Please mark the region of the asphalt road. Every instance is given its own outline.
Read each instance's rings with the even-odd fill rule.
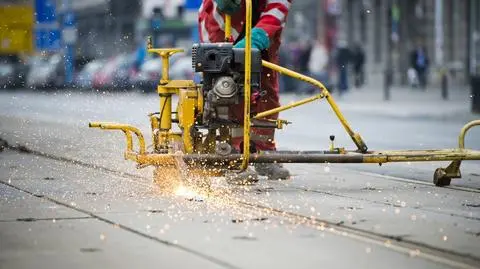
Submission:
[[[152,168],[137,170],[134,164],[123,160],[122,153],[125,141],[122,134],[89,129],[87,122],[98,120],[122,122],[136,125],[148,133],[147,113],[158,110],[157,96],[134,93],[103,93],[79,92],[37,93],[29,91],[8,91],[0,93],[0,137],[12,146],[0,152],[0,268],[319,268],[478,268],[480,263],[480,167],[478,162],[465,162],[462,166],[463,179],[454,179],[450,188],[436,188],[431,184],[433,171],[446,163],[367,165],[300,164],[287,166],[295,176],[288,182],[270,182],[263,180],[256,186],[243,188],[227,186],[222,179],[214,179],[215,193],[209,196],[181,193],[172,196],[163,194],[151,178]],[[427,98],[419,104],[407,99],[386,103],[376,100],[364,101],[360,95],[353,94],[338,101],[353,127],[362,134],[371,149],[404,149],[451,148],[456,146],[458,132],[465,122],[478,117],[469,113],[461,96],[444,104]],[[352,148],[352,144],[325,103],[320,102],[283,113],[283,118],[295,123],[277,134],[277,143],[284,149],[324,149],[328,147],[328,136],[335,133],[337,145]],[[467,147],[480,149],[480,127],[467,135]],[[300,97],[281,96],[285,104]],[[15,148],[17,144],[29,148],[29,153]],[[449,108],[448,113],[440,113],[442,106]]]

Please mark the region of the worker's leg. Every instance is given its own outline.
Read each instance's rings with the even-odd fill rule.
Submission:
[[[280,106],[279,97],[278,74],[264,67],[262,75],[262,88],[264,92],[259,98],[253,101],[251,112],[263,112]],[[256,151],[276,151],[275,136],[275,129],[257,128],[251,128],[251,143],[253,144]],[[255,165],[257,172],[261,175],[267,176],[271,179],[287,179],[291,174],[280,164],[264,164],[262,165]],[[237,128],[232,131],[232,143],[235,148],[240,151],[243,150],[242,144],[243,140],[243,128]],[[231,112],[232,117],[243,122],[243,105],[233,108]],[[270,119],[277,119],[279,114],[275,114],[268,117]]]

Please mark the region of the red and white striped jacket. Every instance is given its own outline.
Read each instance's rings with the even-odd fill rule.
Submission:
[[[270,39],[269,55],[272,56],[269,60],[274,60],[277,55],[278,49],[280,45],[280,39],[282,30],[285,25],[287,15],[291,4],[291,0],[259,0],[257,8],[260,14],[259,21],[253,27],[261,28],[266,32]],[[203,0],[202,4],[199,9],[199,30],[201,42],[223,42],[225,37],[224,30],[225,29],[224,14],[223,14],[217,10],[217,5],[214,0]],[[232,36],[233,40],[236,40],[242,31],[245,18],[245,7],[244,0],[242,0],[242,9],[232,16]]]
[[[267,49],[267,53],[262,53],[263,59],[275,63],[278,61],[278,50],[280,45],[281,33],[286,21],[287,14],[291,4],[291,0],[258,0],[257,10],[260,17],[258,21],[253,27],[261,28],[268,34],[270,41],[270,47]],[[225,38],[224,29],[225,28],[224,15],[217,10],[217,6],[214,0],[203,0],[202,4],[199,10],[199,34],[201,42],[207,43],[212,42],[224,42]],[[269,110],[280,106],[279,96],[278,73],[264,67],[262,73],[262,90],[268,92],[252,107],[252,111],[261,112]],[[275,150],[274,135],[274,129],[260,129],[252,128],[252,139],[259,150]],[[244,0],[242,0],[242,8],[237,13],[232,15],[232,38],[235,42],[242,31],[245,18],[245,5]],[[241,120],[243,119],[243,104],[241,103],[229,110],[230,118]],[[239,131],[237,135],[232,134],[234,147],[240,150],[242,139],[243,131]],[[278,114],[269,116],[270,119],[276,119]],[[262,136],[268,140],[257,139]]]

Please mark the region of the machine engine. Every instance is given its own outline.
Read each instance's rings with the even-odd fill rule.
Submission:
[[[245,49],[233,48],[232,43],[201,43],[193,45],[192,52],[192,64],[195,72],[201,72],[203,76],[202,90],[203,94],[204,104],[202,123],[211,127],[216,123],[223,125],[235,125],[236,123],[228,121],[228,110],[229,106],[242,102],[244,91]],[[253,97],[257,91],[258,93],[261,86],[260,84],[262,64],[261,54],[260,50],[252,49],[251,82],[251,89]]]

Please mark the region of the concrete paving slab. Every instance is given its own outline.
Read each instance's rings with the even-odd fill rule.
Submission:
[[[30,222],[40,220],[46,220],[80,218],[86,218],[90,216],[78,212],[35,197],[15,189],[3,184],[0,184],[0,222]]]
[[[55,222],[49,221],[41,221],[30,223],[0,223],[0,268],[130,268],[228,268],[228,266],[223,266],[173,247],[163,245],[153,241],[96,220],[60,220]]]

